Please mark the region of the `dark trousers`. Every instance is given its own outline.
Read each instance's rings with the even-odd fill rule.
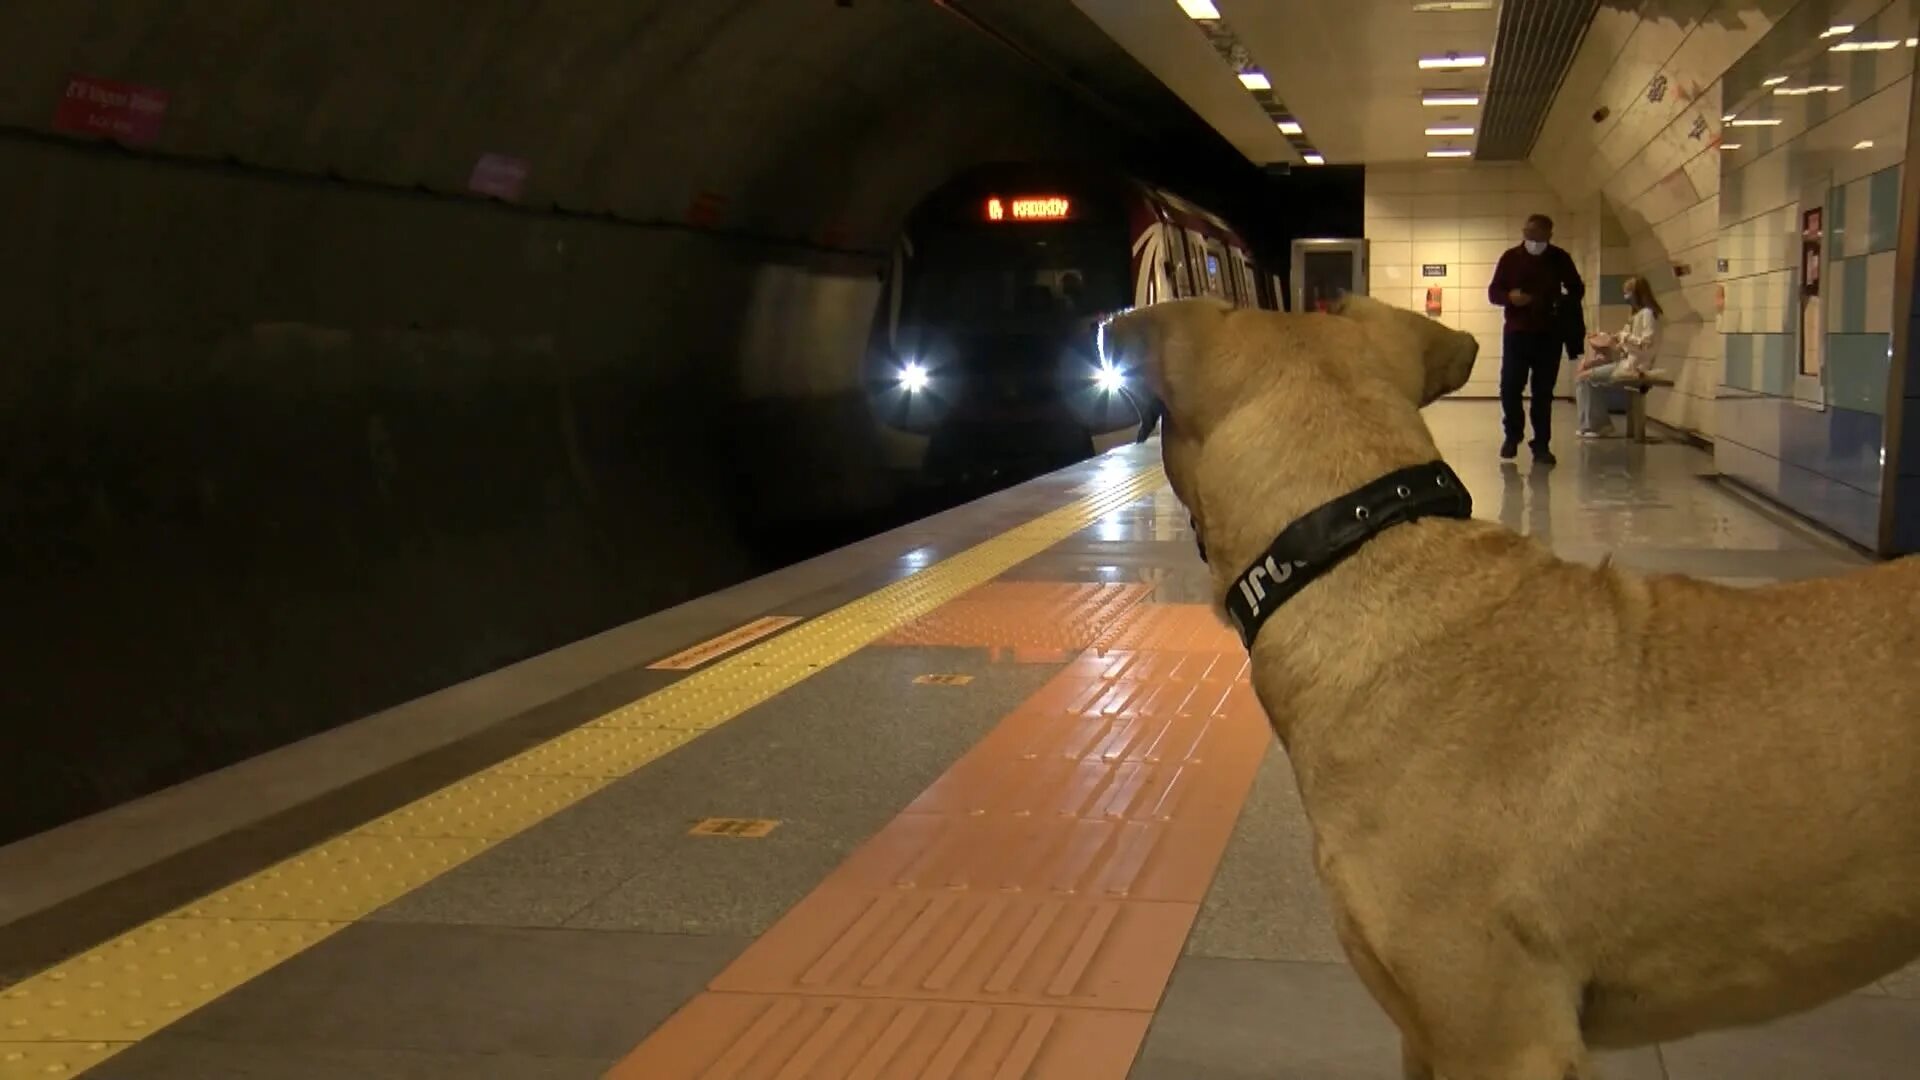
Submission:
[[[1523,435],[1522,394],[1531,387],[1530,413],[1535,446],[1544,447],[1550,443],[1552,401],[1560,366],[1560,356],[1563,344],[1557,333],[1507,331],[1504,335],[1500,382],[1504,434],[1508,441],[1518,443]]]

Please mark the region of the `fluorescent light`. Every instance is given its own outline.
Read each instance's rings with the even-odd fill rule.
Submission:
[[[1494,0],[1415,0],[1412,7],[1415,13],[1478,11],[1492,10]]]
[[[1728,122],[1731,127],[1746,127],[1775,126],[1781,124],[1783,120],[1778,118],[1757,119],[1736,119]]]
[[[1898,48],[1902,43],[1898,40],[1867,40],[1843,42],[1829,48],[1833,52],[1884,51]]]
[[[1238,77],[1240,82],[1249,90],[1264,90],[1271,89],[1270,80],[1261,72],[1241,72]]]
[[[1920,47],[1920,37],[1910,37],[1905,40],[1905,46],[1911,48]]]
[[[1475,93],[1459,91],[1431,91],[1422,95],[1423,106],[1478,106],[1481,98]]]
[[[1303,130],[1301,125],[1297,121],[1291,120],[1284,120],[1277,123],[1278,128],[1281,133],[1289,135],[1297,135],[1302,134]]]
[[[1843,35],[1852,32],[1856,27],[1852,24],[1838,24],[1830,26],[1818,36],[1823,40],[1830,37]]]
[[[1723,114],[1722,121],[1725,122],[1731,122],[1736,118],[1736,114]]]
[[[1303,152],[1303,159],[1306,164],[1318,166],[1325,163],[1323,156],[1317,152],[1311,151]]]
[[[1784,86],[1776,87],[1773,92],[1778,96],[1803,96],[1816,93],[1829,93],[1841,91],[1843,87],[1837,85],[1823,84],[1816,84],[1803,87],[1788,87]]]
[[[1738,143],[1726,143],[1722,142],[1719,147],[1722,151],[1729,151],[1741,149],[1742,144]]]
[[[1435,126],[1426,128],[1424,134],[1431,136],[1470,136],[1474,134],[1474,128],[1470,126]]]
[[[1762,86],[1774,86],[1786,82],[1789,77],[1785,75],[1776,75],[1763,80]]]
[[[1470,156],[1472,151],[1464,149],[1444,149],[1440,150],[1428,150],[1426,156],[1432,158],[1462,158]]]
[[[1422,70],[1477,68],[1486,65],[1486,56],[1476,54],[1462,55],[1450,53],[1443,57],[1421,57],[1417,64]]]
[[[1856,143],[1852,148],[1857,150],[1874,148],[1874,141],[1870,139],[1865,139]]]
[[[1220,14],[1211,0],[1177,0],[1184,13],[1189,17],[1196,20],[1216,20],[1220,18]]]

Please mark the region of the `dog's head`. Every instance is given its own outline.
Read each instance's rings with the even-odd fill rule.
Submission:
[[[1413,398],[1422,407],[1461,388],[1469,380],[1477,358],[1478,342],[1472,335],[1448,328],[1434,319],[1360,295],[1346,293],[1329,308],[1333,315],[1358,323],[1372,346],[1364,356]]]
[[[1200,527],[1203,540],[1230,574],[1240,568],[1232,561],[1260,550],[1291,518],[1397,468],[1438,456],[1417,408],[1465,384],[1478,352],[1475,339],[1413,313],[1354,296],[1332,313],[1292,314],[1232,307],[1210,299],[1168,301],[1124,313],[1103,326],[1103,347],[1110,362],[1141,380],[1150,394],[1139,436],[1144,439],[1158,423],[1169,481]]]

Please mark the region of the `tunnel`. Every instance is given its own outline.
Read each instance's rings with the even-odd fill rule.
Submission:
[[[9,736],[0,841],[33,833],[777,568],[968,496],[916,489],[887,467],[861,376],[894,243],[914,206],[954,175],[980,162],[1065,159],[1150,176],[1214,207],[1269,248],[1318,217],[1358,219],[1358,185],[1315,178],[1291,219],[1287,183],[1250,165],[1071,5],[1017,0],[685,3],[249,5],[207,0],[22,0],[6,10],[0,92],[0,196],[10,224],[0,321],[0,634],[7,660],[0,709]],[[87,128],[88,95],[130,94],[132,122]]]

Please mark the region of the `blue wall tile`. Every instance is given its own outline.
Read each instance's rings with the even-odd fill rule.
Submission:
[[[1780,413],[1782,403],[1776,398],[1739,396],[1722,398],[1716,403],[1716,427],[1715,446],[1730,443],[1775,459],[1781,456]]]
[[[1893,166],[1872,175],[1868,183],[1869,199],[1868,232],[1865,250],[1871,252],[1892,250],[1896,247],[1899,200],[1899,166]]]
[[[1835,407],[1884,414],[1890,361],[1890,334],[1845,333],[1827,335],[1827,391],[1829,403]]]
[[[1776,497],[1787,506],[1861,544],[1871,546],[1878,544],[1879,498],[1788,463],[1780,465],[1780,489]]]
[[[1723,335],[1723,385],[1739,389],[1758,390],[1754,370],[1755,339],[1752,335],[1735,333]]]
[[[1864,256],[1839,260],[1835,268],[1840,279],[1839,297],[1841,301],[1832,330],[1842,333],[1860,333],[1866,331],[1867,281],[1867,261]]]
[[[1793,376],[1797,371],[1798,356],[1790,356],[1790,344],[1795,340],[1794,335],[1769,333],[1758,335],[1758,390],[1778,396],[1790,396]]]

